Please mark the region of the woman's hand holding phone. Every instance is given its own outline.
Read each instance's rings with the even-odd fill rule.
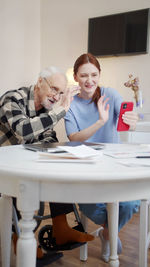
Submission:
[[[119,117],[118,121],[117,130],[118,131],[128,131],[131,125],[134,124],[134,126],[136,125],[135,120],[135,113],[131,110],[133,110],[133,102],[123,102],[121,105]]]
[[[128,111],[130,112],[125,112],[125,114],[123,116],[123,122],[127,124],[128,126],[129,124],[129,130],[134,131],[136,128],[137,121],[139,120],[138,114],[137,113],[133,111]]]

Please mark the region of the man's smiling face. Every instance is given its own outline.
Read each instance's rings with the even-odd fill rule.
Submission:
[[[60,73],[56,73],[52,75],[52,76],[44,78],[42,77],[39,78],[39,85],[40,83],[38,94],[38,101],[42,109],[42,107],[43,107],[49,110],[52,109],[53,105],[59,101],[61,96],[65,91],[67,86],[67,81],[64,75]]]

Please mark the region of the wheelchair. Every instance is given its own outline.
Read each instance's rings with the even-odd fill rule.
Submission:
[[[56,242],[55,238],[52,237],[52,225],[48,224],[45,224],[39,231],[38,236],[38,240],[39,245],[38,247],[44,251],[43,256],[42,258],[37,258],[37,260],[36,267],[42,267],[47,265],[57,260],[63,256],[63,251],[67,250],[71,250],[78,247],[85,245],[85,243],[80,243],[76,242],[72,243],[67,243],[63,245],[57,245]],[[34,232],[36,232],[40,226],[40,225],[43,220],[51,219],[51,215],[44,215],[45,202],[40,202],[40,207],[36,214],[34,216],[35,221],[36,220],[37,224],[35,230],[34,228]],[[74,229],[83,232],[85,232],[84,228],[81,222],[79,214],[77,208],[75,204],[73,204],[75,219],[75,223],[76,225],[72,228]],[[16,210],[15,205],[13,205],[13,231],[16,232],[16,233],[19,238],[20,230],[18,226],[18,222],[19,218],[18,217],[18,213]]]

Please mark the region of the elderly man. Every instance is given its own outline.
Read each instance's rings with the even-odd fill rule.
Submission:
[[[72,99],[72,95],[76,92],[67,89],[67,80],[65,75],[55,67],[51,67],[44,69],[40,74],[37,83],[30,87],[23,87],[19,89],[6,92],[0,99],[0,145],[11,145],[40,142],[54,142],[58,141],[55,132],[53,128],[61,118],[63,118],[69,108]],[[60,245],[69,242],[84,242],[93,240],[93,236],[88,234],[82,233],[71,228],[68,224],[66,218],[66,214],[72,212],[73,208],[72,204],[53,203],[51,206],[51,214],[53,222],[53,235],[56,239],[56,243]]]

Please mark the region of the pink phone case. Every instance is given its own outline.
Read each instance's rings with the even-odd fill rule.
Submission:
[[[133,109],[133,102],[123,102],[121,105],[119,117],[118,121],[117,130],[118,131],[128,131],[129,129],[129,125],[128,125],[123,122],[122,115],[127,111],[132,111]]]

